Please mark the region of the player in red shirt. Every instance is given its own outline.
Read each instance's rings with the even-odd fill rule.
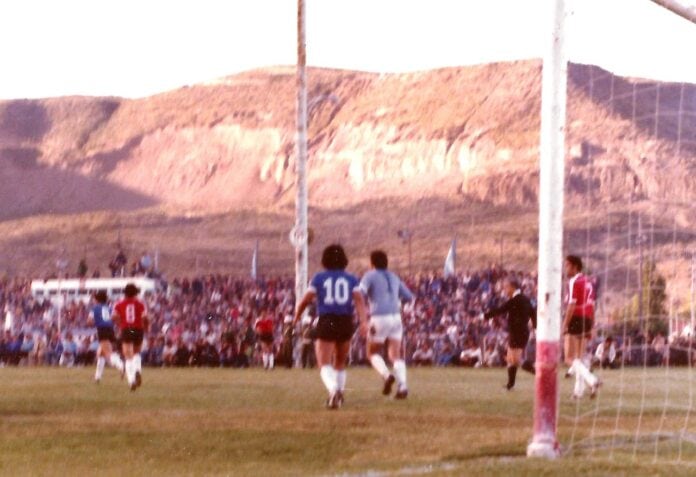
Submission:
[[[261,317],[255,322],[255,330],[258,338],[261,344],[262,357],[264,369],[273,369],[274,365],[273,342],[274,344],[274,324],[272,315],[266,310],[261,312]]]
[[[145,329],[148,327],[148,320],[146,307],[137,297],[140,291],[135,285],[130,283],[125,286],[124,292],[125,298],[115,305],[113,317],[114,321],[119,324],[121,331],[122,350],[125,360],[125,370],[128,383],[132,392],[142,384],[142,378],[141,357],[140,353]]]
[[[566,274],[569,280],[568,302],[562,330],[564,334],[564,350],[565,362],[569,367],[567,375],[575,375],[576,381],[572,398],[581,398],[587,385],[591,388],[591,398],[595,397],[601,381],[590,372],[589,368],[583,361],[588,340],[591,338],[594,319],[594,310],[595,292],[593,282],[582,273],[583,265],[581,258],[573,255],[566,256],[565,266]]]

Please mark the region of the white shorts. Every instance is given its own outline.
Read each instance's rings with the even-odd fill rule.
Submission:
[[[370,325],[370,341],[379,344],[383,344],[387,340],[401,341],[403,336],[403,328],[401,316],[400,314],[392,314],[388,315],[378,315],[371,317],[369,325]]]

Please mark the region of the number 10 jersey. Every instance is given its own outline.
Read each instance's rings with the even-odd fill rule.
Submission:
[[[353,291],[358,289],[359,283],[358,278],[342,270],[328,270],[319,273],[314,276],[310,282],[309,291],[314,292],[317,296],[317,309],[319,316],[329,315],[352,316],[354,312]]]

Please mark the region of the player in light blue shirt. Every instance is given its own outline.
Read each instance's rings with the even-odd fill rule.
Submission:
[[[396,274],[386,269],[373,269],[366,273],[363,277],[360,283],[360,290],[368,297],[369,308],[371,316],[377,316],[397,314],[401,313],[401,305],[402,301],[411,301],[415,298],[411,292]]]
[[[394,399],[405,399],[408,395],[406,375],[406,363],[401,355],[403,332],[403,327],[401,315],[401,301],[413,301],[414,297],[412,293],[396,274],[388,270],[388,258],[385,252],[377,250],[372,252],[370,257],[372,270],[366,273],[360,282],[360,290],[367,298],[370,310],[370,318],[368,323],[366,314],[360,314],[362,332],[367,336],[367,351],[371,364],[384,380],[383,395],[390,395],[395,380],[399,386]],[[388,368],[381,354],[383,348],[386,344],[389,358],[393,364],[393,374]]]
[[[364,302],[358,286],[358,279],[353,275],[344,271],[348,264],[348,260],[342,245],[334,244],[325,248],[322,257],[322,265],[325,270],[316,274],[312,279],[307,292],[297,307],[294,324],[299,322],[307,307],[316,300],[319,318],[315,330],[315,350],[321,378],[329,393],[327,408],[337,409],[343,405],[346,377],[345,367],[350,348],[350,341],[355,330],[353,319],[355,307],[364,314]]]

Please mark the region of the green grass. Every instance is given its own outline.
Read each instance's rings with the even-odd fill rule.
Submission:
[[[0,370],[0,475],[420,475],[579,475],[692,475],[696,468],[696,448],[685,439],[682,443],[681,463],[677,465],[680,429],[694,433],[696,417],[688,415],[690,376],[689,370],[634,370],[605,372],[605,385],[598,400],[575,403],[565,398],[571,391],[571,380],[562,380],[559,434],[567,455],[555,462],[525,459],[525,447],[531,435],[533,380],[524,373],[518,379],[518,388],[510,394],[502,389],[505,370],[417,369],[410,372],[411,396],[404,403],[381,397],[379,379],[369,369],[350,369],[346,407],[336,412],[323,410],[324,393],[317,371],[287,370],[145,369],[143,388],[132,394],[111,369],[100,386],[91,382],[92,369],[5,368]]]

